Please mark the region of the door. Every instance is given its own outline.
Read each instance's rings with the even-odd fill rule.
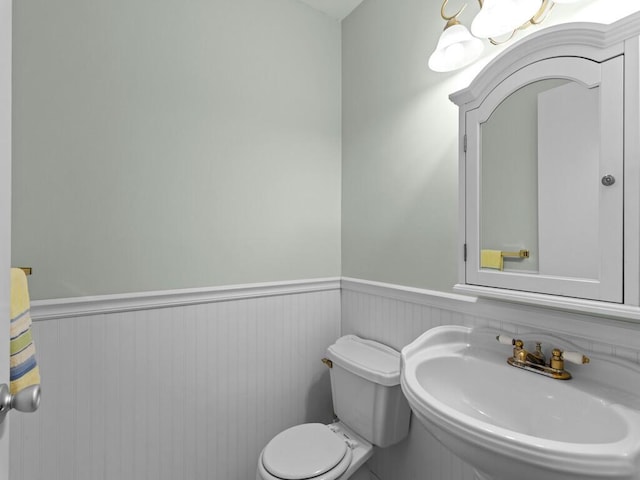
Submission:
[[[0,383],[9,384],[9,288],[11,225],[10,221],[11,203],[11,60],[12,38],[12,0],[0,0]],[[6,418],[0,426],[0,480],[9,480],[9,422]]]

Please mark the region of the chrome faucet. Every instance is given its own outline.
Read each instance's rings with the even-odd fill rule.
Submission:
[[[564,352],[559,349],[555,348],[552,351],[551,357],[548,364],[542,350],[542,346],[540,342],[536,342],[536,347],[534,352],[530,352],[525,349],[523,340],[517,339],[513,339],[499,334],[496,338],[500,343],[513,346],[513,356],[507,359],[509,365],[543,375],[556,379],[567,380],[571,378],[571,374],[563,368],[565,361],[578,364],[586,364],[590,362],[589,358],[577,352]]]

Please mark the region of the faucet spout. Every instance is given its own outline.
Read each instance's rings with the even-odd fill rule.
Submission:
[[[541,343],[536,341],[536,350],[532,353],[528,353],[526,357],[526,361],[538,365],[546,365],[546,359],[544,354],[542,350]]]

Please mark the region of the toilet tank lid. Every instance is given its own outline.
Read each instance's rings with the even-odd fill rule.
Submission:
[[[340,338],[328,348],[328,356],[330,360],[346,370],[354,374],[381,385],[386,386],[394,386],[400,384],[400,353],[391,348],[375,341],[363,339],[353,335],[347,335]]]

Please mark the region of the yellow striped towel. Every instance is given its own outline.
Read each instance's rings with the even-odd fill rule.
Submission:
[[[35,358],[35,349],[32,338],[31,327],[30,304],[27,280],[24,271],[18,268],[11,268],[10,304],[10,392],[14,395],[28,386],[40,384],[39,368]]]

